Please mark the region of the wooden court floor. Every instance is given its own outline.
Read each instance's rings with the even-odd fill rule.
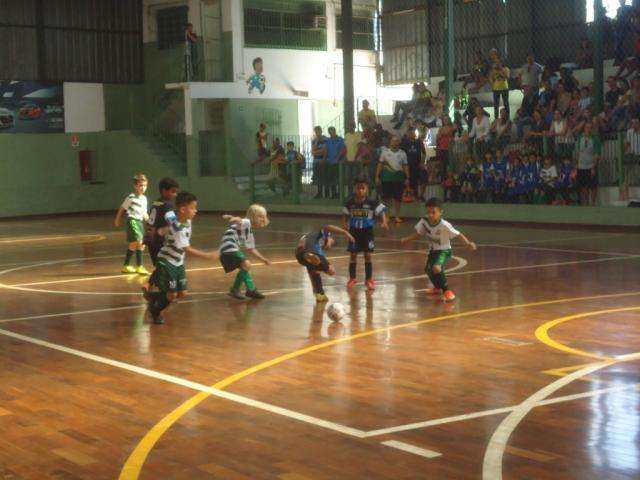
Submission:
[[[169,308],[164,326],[150,325],[139,291],[142,278],[119,274],[125,246],[123,233],[111,227],[111,214],[1,222],[0,241],[0,480],[41,479],[283,479],[416,479],[619,480],[640,479],[640,235],[636,233],[533,229],[472,225],[459,227],[482,246],[475,252],[457,247],[448,278],[459,299],[448,305],[425,295],[423,244],[401,247],[398,239],[410,231],[412,222],[378,235],[373,269],[379,288],[370,296],[361,284],[350,293],[345,288],[348,261],[342,241],[331,253],[338,275],[325,281],[330,299],[345,304],[349,314],[335,324],[315,305],[305,273],[291,254],[301,232],[328,219],[276,216],[268,228],[257,233],[258,246],[275,264],[255,267],[256,286],[269,295],[264,301],[239,302],[224,295],[233,279],[216,265],[197,260],[187,262],[191,297]],[[195,219],[193,243],[196,247],[215,248],[223,229],[217,215],[201,215]]]

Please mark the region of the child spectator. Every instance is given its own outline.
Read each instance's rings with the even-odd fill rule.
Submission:
[[[459,201],[460,187],[459,179],[451,170],[443,182],[444,198],[444,202],[455,202]]]
[[[575,182],[576,172],[570,156],[566,156],[562,158],[562,163],[558,177],[557,188],[565,204],[573,203],[573,193],[575,189]]]
[[[543,193],[544,203],[549,204],[555,200],[557,181],[558,183],[558,174],[557,169],[553,162],[552,158],[549,156],[545,156],[544,160],[544,164],[540,172],[540,185]]]
[[[425,153],[423,143],[416,137],[416,128],[410,128],[402,139],[400,147],[406,154],[409,171],[409,186],[415,198],[419,198],[420,183],[421,171],[424,167],[423,159]]]
[[[477,166],[473,157],[471,156],[467,156],[464,168],[462,174],[460,175],[461,191],[463,201],[470,203],[474,201],[476,197],[476,195],[480,181],[480,171]]]
[[[493,199],[493,194],[495,186],[495,180],[494,159],[491,151],[487,151],[481,165],[481,180],[479,192],[479,198],[481,201],[490,203]]]
[[[510,203],[521,203],[522,197],[524,193],[524,177],[520,157],[519,155],[515,155],[510,169],[509,170],[507,180],[507,196]]]
[[[507,179],[508,173],[508,167],[509,167],[507,159],[502,150],[497,150],[493,166],[495,182],[494,183],[494,192],[493,196],[495,201],[502,203],[506,200]]]

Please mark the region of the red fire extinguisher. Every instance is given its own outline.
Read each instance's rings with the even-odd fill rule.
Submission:
[[[81,181],[92,181],[93,177],[91,157],[92,152],[89,150],[83,150],[79,152],[79,159],[80,175]]]

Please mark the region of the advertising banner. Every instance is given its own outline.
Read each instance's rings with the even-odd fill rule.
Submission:
[[[45,84],[31,81],[0,81],[0,133],[61,133],[65,132],[64,115],[63,87],[62,83]]]

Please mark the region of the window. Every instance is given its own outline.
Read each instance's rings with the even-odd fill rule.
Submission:
[[[157,23],[157,40],[159,49],[167,49],[172,48],[184,43],[185,39],[185,31],[188,20],[188,6],[178,7],[166,8],[158,10],[156,15]]]
[[[603,4],[606,12],[607,17],[612,18],[616,18],[618,9],[620,5],[620,0],[603,0]],[[593,22],[595,17],[594,12],[594,0],[586,0],[586,21],[589,23]],[[632,6],[632,0],[625,0],[625,4],[628,6]]]
[[[246,0],[245,5],[245,44],[249,47],[306,49],[311,50],[326,50],[326,20],[324,3],[312,1],[302,2],[293,2],[277,0]]]
[[[374,19],[373,12],[361,11],[353,11],[353,48],[361,50],[375,50]],[[341,15],[336,15],[336,48],[342,48],[342,19]]]

